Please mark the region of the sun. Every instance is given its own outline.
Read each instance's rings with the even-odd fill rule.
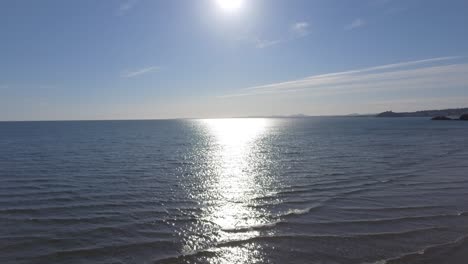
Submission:
[[[216,0],[217,3],[220,8],[225,11],[232,12],[236,11],[242,8],[244,4],[244,0]]]

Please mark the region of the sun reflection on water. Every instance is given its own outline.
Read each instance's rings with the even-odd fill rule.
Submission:
[[[258,161],[253,153],[258,147],[258,141],[266,129],[267,119],[213,119],[204,121],[215,140],[215,152],[213,156],[217,164],[217,180],[214,189],[220,196],[221,200],[217,207],[209,216],[210,220],[218,225],[224,230],[228,230],[243,227],[247,227],[260,224],[262,216],[259,212],[247,206],[250,200],[255,197],[257,191],[261,191],[262,186],[258,186],[252,167]]]
[[[267,186],[271,180],[260,168],[265,161],[265,145],[264,140],[271,125],[272,120],[266,119],[211,119],[199,121],[209,146],[209,153],[206,157],[211,168],[210,172],[205,174],[208,179],[203,179],[203,189],[198,198],[204,206],[202,215],[199,216],[199,221],[213,226],[205,229],[211,230],[209,236],[215,236],[215,244],[237,241],[241,241],[258,236],[258,232],[251,228],[272,222],[268,212],[257,205],[256,199],[264,195],[268,190]],[[245,248],[227,247],[210,248],[218,257],[211,262],[218,263],[246,263],[258,261],[261,255],[257,247],[249,251]],[[193,240],[200,239],[194,236]]]

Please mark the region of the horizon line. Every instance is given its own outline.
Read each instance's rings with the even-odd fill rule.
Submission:
[[[259,118],[296,118],[319,117],[342,117],[365,116],[370,116],[377,115],[384,112],[391,111],[397,113],[411,113],[425,111],[436,111],[451,110],[468,109],[468,106],[464,107],[454,107],[448,108],[430,109],[426,109],[411,111],[396,111],[392,110],[392,109],[377,113],[357,113],[335,114],[325,114],[321,115],[307,114],[298,113],[294,114],[270,115],[256,115],[242,116],[220,117],[184,117],[154,118],[116,119],[55,119],[29,120],[0,120],[0,123],[13,122],[85,122],[108,121],[159,121],[182,120],[191,120],[214,119],[226,119]]]

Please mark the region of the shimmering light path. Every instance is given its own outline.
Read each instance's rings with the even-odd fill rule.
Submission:
[[[292,259],[298,263],[340,263],[349,264],[374,263],[401,257],[437,245],[449,245],[468,236],[468,150],[468,122],[432,122],[426,119],[329,118],[254,119],[74,122],[34,122],[0,123],[0,263],[8,263],[134,263],[289,263]]]

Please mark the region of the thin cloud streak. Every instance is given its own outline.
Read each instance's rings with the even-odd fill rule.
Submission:
[[[296,37],[304,37],[308,35],[309,33],[309,23],[305,22],[297,22],[291,26],[291,30]]]
[[[136,0],[126,0],[126,1],[121,3],[116,14],[120,16],[125,14],[126,13],[130,10],[134,8],[138,1]]]
[[[356,19],[349,24],[345,26],[346,31],[347,30],[350,30],[361,27],[366,25],[366,21],[360,18],[358,18]]]
[[[370,67],[361,69],[320,75],[316,75],[297,80],[258,86],[241,89],[240,93],[221,96],[222,98],[278,93],[287,93],[311,90],[322,93],[337,92],[352,93],[362,88],[371,89],[375,86],[375,89],[397,89],[396,84],[400,87],[417,86],[418,82],[421,86],[434,86],[426,80],[430,80],[435,84],[440,85],[441,81],[447,81],[454,85],[468,84],[468,64],[431,65],[433,63],[447,61],[457,59],[462,57],[442,57],[436,58]]]
[[[332,73],[316,75],[311,76],[301,79],[297,80],[278,83],[256,86],[243,89],[248,90],[265,89],[277,87],[279,88],[285,86],[292,86],[306,84],[310,83],[310,82],[319,80],[328,81],[332,78],[335,78],[348,75],[357,74],[382,70],[388,70],[396,68],[400,68],[419,65],[420,64],[443,61],[452,60],[460,58],[456,56],[452,56],[448,57],[443,57],[412,61],[392,64],[388,64],[379,66],[370,67],[354,70]]]
[[[246,38],[248,39],[255,44],[255,47],[261,49],[276,45],[282,43],[290,41],[308,36],[310,33],[310,29],[309,31],[310,26],[308,22],[297,22],[291,25],[290,28],[289,36],[285,36],[281,38],[269,40],[270,39],[263,39],[258,37],[250,38]]]
[[[154,66],[150,67],[148,67],[144,68],[129,72],[127,72],[123,74],[122,75],[123,78],[131,78],[145,74],[152,72],[155,72],[160,70],[160,67]]]
[[[266,40],[257,38],[255,41],[255,47],[258,48],[264,48],[278,44],[284,41],[279,39],[277,40]]]

